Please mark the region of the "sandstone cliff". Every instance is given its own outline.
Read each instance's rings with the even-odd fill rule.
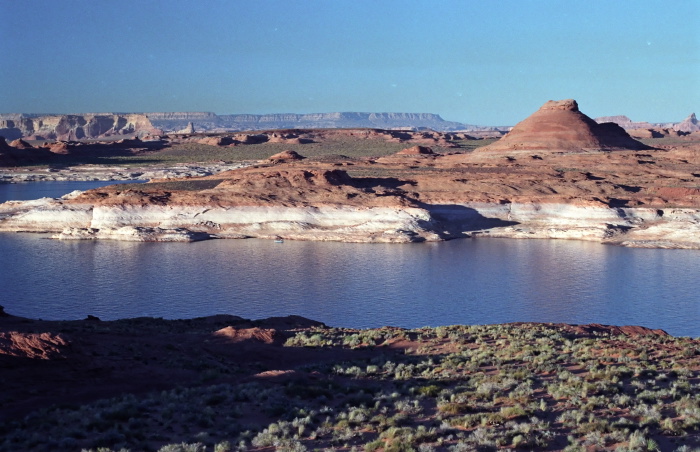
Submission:
[[[0,116],[0,135],[8,139],[26,138],[35,139],[76,140],[87,138],[98,138],[116,135],[134,135],[141,136],[160,133],[145,115],[141,114],[108,114],[51,115],[37,116],[26,116],[6,115]]]

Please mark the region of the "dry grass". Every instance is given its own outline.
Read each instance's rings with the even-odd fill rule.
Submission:
[[[564,326],[527,325],[456,326],[407,330],[392,328],[365,330],[313,328],[300,331],[286,342],[290,355],[299,351],[343,351],[343,359],[309,361],[283,376],[221,383],[226,365],[201,369],[202,384],[138,397],[128,395],[75,407],[56,407],[1,426],[3,450],[77,450],[82,447],[105,451],[121,449],[174,451],[197,450],[366,450],[545,450],[692,451],[700,447],[700,340],[659,336],[614,336],[607,332],[584,332]]]

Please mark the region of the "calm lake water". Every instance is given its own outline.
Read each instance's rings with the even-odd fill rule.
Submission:
[[[33,182],[10,184],[0,184],[0,203],[10,200],[27,200],[38,199],[44,197],[59,197],[76,190],[85,190],[108,185],[139,182],[144,181],[61,181],[39,182]]]
[[[267,240],[216,240],[194,243],[149,243],[70,241],[47,240],[45,235],[2,233],[0,237],[0,302],[11,314],[44,319],[78,319],[90,314],[105,319],[145,316],[184,318],[224,313],[250,318],[295,314],[321,321],[333,326],[360,327],[398,326],[409,327],[525,321],[638,325],[664,329],[674,335],[700,337],[700,298],[697,287],[700,264],[700,251],[630,249],[576,241],[552,240],[469,239],[438,243],[406,244],[357,244],[287,241],[281,245]]]

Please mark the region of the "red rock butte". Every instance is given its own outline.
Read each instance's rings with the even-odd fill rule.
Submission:
[[[507,134],[497,142],[479,149],[474,152],[481,153],[504,151],[554,151],[577,152],[650,149],[649,147],[629,136],[622,127],[614,123],[605,123],[599,124],[579,110],[577,102],[571,99],[556,101],[549,100],[540,109],[518,124]]]

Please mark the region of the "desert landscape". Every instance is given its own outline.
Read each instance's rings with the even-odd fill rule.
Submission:
[[[622,2],[326,1],[144,1],[36,0],[29,2],[0,1],[0,391],[0,452],[293,452],[316,451],[373,452],[559,451],[564,452],[700,452],[700,305],[697,294],[700,254],[700,95],[700,2],[694,0]]]
[[[45,144],[36,148],[20,138],[4,148],[5,159],[89,159],[134,155],[130,163],[166,156],[173,145],[201,149],[214,153],[232,149],[246,163],[220,162],[220,167],[204,169],[198,164],[159,173],[163,179],[143,168],[113,172],[115,178],[150,178],[149,183],[115,186],[71,194],[59,199],[4,203],[0,208],[0,231],[52,232],[60,239],[106,239],[152,241],[193,241],[211,238],[248,238],[406,243],[470,237],[551,238],[590,240],[626,246],[657,248],[700,248],[700,187],[699,132],[670,129],[643,129],[662,138],[633,139],[618,123],[594,121],[579,110],[576,100],[549,101],[499,139],[477,139],[467,133],[365,129],[278,130],[265,132],[204,135],[189,133],[141,140],[137,138],[109,143]],[[60,169],[38,177],[21,170],[6,177],[25,181],[80,177],[77,170],[64,177]],[[698,127],[689,119],[682,128]],[[55,146],[65,147],[56,156]]]
[[[406,329],[389,327],[367,330],[336,328],[296,316],[251,320],[229,315],[183,320],[144,318],[104,321],[92,315],[81,321],[46,321],[17,317],[4,312],[0,318],[0,378],[4,387],[0,413],[1,450],[125,450],[193,451],[342,449],[347,450],[689,450],[700,445],[700,341],[642,327],[534,323]],[[575,239],[637,247],[700,249],[700,135],[667,128],[630,129],[636,140],[617,123],[598,123],[579,111],[575,100],[549,101],[502,137],[478,138],[466,132],[403,131],[374,129],[291,129],[244,133],[184,133],[87,141],[1,140],[5,182],[61,180],[151,180],[73,193],[57,199],[6,202],[0,206],[1,231],[52,232],[56,239],[162,241],[247,238],[403,243],[485,237]]]

